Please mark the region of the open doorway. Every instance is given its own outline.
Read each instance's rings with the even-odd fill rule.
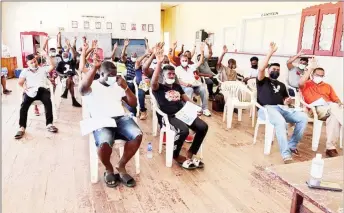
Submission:
[[[22,60],[22,64],[24,68],[27,68],[26,60],[26,56],[30,54],[34,54],[38,52],[41,52],[42,48],[42,42],[48,35],[47,33],[41,32],[37,32],[31,31],[29,32],[22,32],[20,33],[21,39],[21,44]]]
[[[164,44],[165,42],[164,48],[164,52],[167,53],[168,53],[168,51],[170,47],[170,33],[168,32],[164,32]]]

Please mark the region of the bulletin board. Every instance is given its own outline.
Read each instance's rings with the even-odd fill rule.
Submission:
[[[132,53],[137,52],[135,53],[139,56],[145,55],[144,54],[146,50],[145,45],[145,40],[143,39],[130,39],[130,42],[128,47],[127,48],[126,52],[129,57]],[[118,43],[118,47],[115,53],[115,57],[120,57],[122,50],[124,46],[124,39],[120,39],[116,38],[114,39],[112,39],[112,47],[116,42]]]

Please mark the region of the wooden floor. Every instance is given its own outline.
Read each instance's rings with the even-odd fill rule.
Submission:
[[[31,107],[29,115],[27,133],[22,140],[16,141],[13,137],[17,129],[20,104],[15,80],[8,80],[8,88],[14,90],[11,95],[3,96],[2,109],[2,212],[11,213],[69,213],[160,212],[164,212],[236,213],[263,212],[280,213],[289,212],[291,191],[265,172],[265,167],[283,163],[278,150],[278,144],[274,142],[270,156],[263,156],[263,140],[264,126],[260,130],[257,145],[252,145],[253,132],[247,111],[243,116],[244,121],[239,123],[235,115],[232,130],[226,130],[220,113],[213,113],[212,117],[203,119],[209,124],[209,131],[204,144],[204,161],[207,167],[203,170],[187,171],[174,164],[172,168],[165,167],[164,154],[158,155],[158,137],[153,137],[151,133],[151,119],[139,122],[144,134],[143,142],[140,149],[141,157],[141,173],[133,176],[137,179],[137,187],[132,190],[121,185],[115,189],[107,188],[102,180],[97,184],[92,185],[90,181],[89,168],[89,148],[87,137],[80,137],[79,122],[81,118],[81,110],[71,107],[71,99],[63,100],[59,108],[59,118],[54,122],[59,129],[59,133],[54,135],[45,131],[45,120],[44,116],[35,117]],[[308,129],[299,146],[301,156],[294,161],[303,161],[312,159],[316,153],[311,151],[311,125]],[[154,155],[152,159],[146,158],[146,150],[148,142],[152,142]],[[134,162],[130,161],[127,167],[130,174],[135,174]],[[325,139],[323,134],[318,152],[323,153]],[[114,150],[112,162],[118,161],[118,150]],[[100,177],[105,168],[100,166]],[[190,145],[186,144],[185,149]]]

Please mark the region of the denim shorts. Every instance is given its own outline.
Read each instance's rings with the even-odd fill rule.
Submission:
[[[109,128],[107,127],[95,130],[93,133],[94,134],[95,142],[97,147],[102,144],[104,143],[108,143],[112,148],[115,140],[119,140],[130,141],[136,138],[137,136],[142,135],[142,131],[141,130],[134,120],[129,116],[120,116],[118,117],[113,117],[116,121],[117,127],[115,128]]]

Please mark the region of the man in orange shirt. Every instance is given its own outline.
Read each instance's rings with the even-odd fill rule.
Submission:
[[[335,145],[339,138],[340,134],[340,129],[343,124],[343,105],[330,84],[323,82],[323,80],[325,73],[324,69],[319,67],[315,68],[316,64],[314,57],[308,69],[304,76],[300,79],[299,86],[301,90],[305,102],[315,107],[317,113],[320,120],[326,121],[326,132],[327,136],[326,149],[326,155],[330,157],[334,157],[338,155]]]

